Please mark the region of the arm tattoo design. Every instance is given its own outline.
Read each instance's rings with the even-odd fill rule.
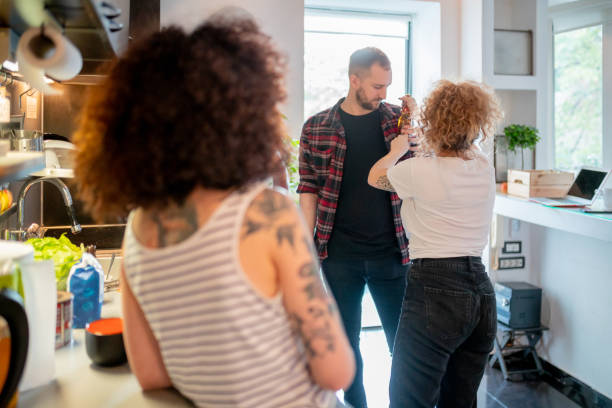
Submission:
[[[288,203],[285,198],[274,192],[270,190],[265,190],[261,196],[254,202],[255,205],[259,211],[268,221],[273,221],[279,217],[282,213],[287,211],[290,207]]]
[[[185,203],[182,207],[172,208],[166,211],[162,214],[158,213],[154,213],[152,217],[153,222],[157,225],[158,235],[158,241],[159,247],[164,247],[182,242],[191,236],[199,228],[198,223],[196,207],[189,203]]]
[[[310,357],[320,357],[324,356],[326,352],[334,351],[336,346],[336,340],[333,335],[331,327],[335,312],[333,301],[328,295],[323,282],[323,278],[319,271],[318,263],[313,261],[303,264],[298,271],[299,278],[305,281],[302,289],[307,298],[308,304],[307,311],[305,316],[300,316],[293,314],[291,318],[296,328],[301,334],[305,348]],[[308,240],[304,241],[308,246]]]
[[[294,248],[294,232],[295,224],[289,224],[287,225],[282,225],[277,228],[276,232],[277,242],[280,247],[282,245],[283,241],[287,241],[292,248]]]
[[[376,182],[376,186],[380,189],[392,192],[395,192],[395,190],[388,179],[386,175],[381,175]]]
[[[262,194],[255,199],[251,205],[252,211],[245,218],[242,233],[242,240],[258,232],[273,230],[279,247],[285,242],[295,249],[295,223],[284,223],[282,224],[278,222],[279,217],[290,210],[290,206],[286,199],[273,191],[265,190]]]

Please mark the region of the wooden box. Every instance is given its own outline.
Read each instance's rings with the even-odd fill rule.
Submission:
[[[536,197],[541,197],[560,198],[565,197],[573,182],[574,177],[573,173],[560,171],[548,170],[522,170],[510,169],[508,172],[508,194],[525,198]]]

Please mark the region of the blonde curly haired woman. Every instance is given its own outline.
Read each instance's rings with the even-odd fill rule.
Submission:
[[[479,149],[478,143],[490,137],[501,114],[497,100],[488,88],[476,82],[454,82],[443,80],[438,83],[425,101],[417,130],[407,126],[402,129],[402,134],[392,141],[390,152],[372,167],[368,180],[373,187],[395,191],[403,201],[401,213],[404,227],[410,234],[410,250],[411,266],[393,353],[390,394],[391,408],[432,407],[471,407],[476,405],[476,395],[496,333],[495,294],[480,257],[487,240],[495,194],[494,170],[489,160]],[[419,143],[422,153],[415,158],[396,163],[409,150],[415,133],[419,135]]]

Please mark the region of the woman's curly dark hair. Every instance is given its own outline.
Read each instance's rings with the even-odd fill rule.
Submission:
[[[288,159],[284,126],[277,105],[285,99],[284,79],[285,61],[253,21],[248,19],[233,20],[219,19],[205,22],[188,35],[178,27],[165,28],[134,45],[113,64],[107,78],[89,94],[74,140],[76,146],[75,175],[80,197],[97,220],[124,215],[134,207],[162,208],[170,204],[181,205],[195,187],[218,189],[240,188],[280,170]]]

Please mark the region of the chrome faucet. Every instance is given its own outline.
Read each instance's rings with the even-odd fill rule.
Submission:
[[[13,237],[19,240],[24,240],[26,236],[26,232],[24,229],[24,212],[25,198],[30,188],[37,183],[46,181],[57,187],[61,194],[68,214],[72,222],[71,231],[73,234],[81,232],[82,228],[76,218],[72,197],[68,188],[63,181],[55,177],[42,177],[25,182],[21,188],[18,196],[17,211],[17,231],[12,232]]]

